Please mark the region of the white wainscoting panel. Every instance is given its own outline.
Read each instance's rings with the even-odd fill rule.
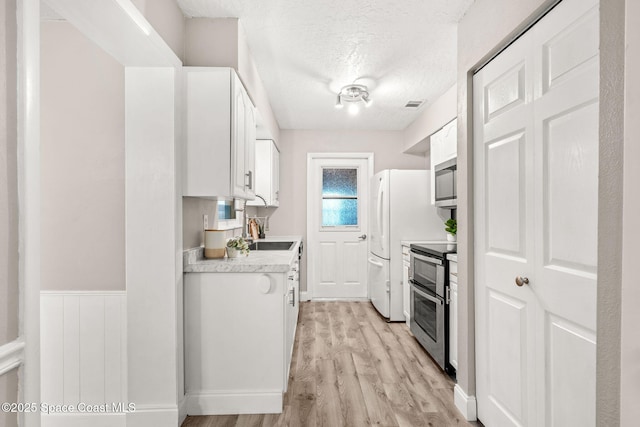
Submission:
[[[75,291],[41,291],[41,401],[50,405],[82,405],[127,404],[126,359],[126,291],[79,292]],[[42,414],[43,426],[59,426],[90,421],[95,425],[124,425],[126,413],[107,413],[79,414]]]

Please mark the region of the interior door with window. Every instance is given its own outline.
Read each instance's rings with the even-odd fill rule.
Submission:
[[[349,299],[367,298],[367,219],[369,192],[368,185],[371,175],[373,154],[355,154],[341,153],[336,155],[318,154],[309,154],[308,160],[307,225],[307,233],[309,242],[307,259],[308,269],[308,289],[312,298]]]

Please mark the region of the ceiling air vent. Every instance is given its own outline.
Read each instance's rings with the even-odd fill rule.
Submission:
[[[415,100],[417,101],[409,101],[405,106],[405,108],[416,109],[420,107],[423,103],[425,101],[419,100]]]

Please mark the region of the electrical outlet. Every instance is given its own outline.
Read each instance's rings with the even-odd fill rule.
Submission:
[[[208,225],[208,216],[209,215],[205,214],[203,216],[203,227],[205,230],[209,228]]]

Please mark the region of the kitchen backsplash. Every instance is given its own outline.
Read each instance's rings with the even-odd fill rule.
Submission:
[[[218,213],[217,202],[210,200],[192,197],[183,197],[183,249],[188,249],[203,245],[203,214],[208,215],[209,226],[212,228],[217,217]],[[227,238],[242,234],[241,228],[226,230]]]

